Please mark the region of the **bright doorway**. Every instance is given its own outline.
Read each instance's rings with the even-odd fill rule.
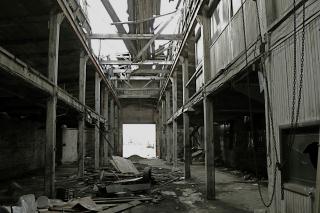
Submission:
[[[129,157],[133,155],[139,155],[140,157],[147,158],[152,158],[156,157],[156,125],[154,124],[123,124],[123,156],[125,157]]]

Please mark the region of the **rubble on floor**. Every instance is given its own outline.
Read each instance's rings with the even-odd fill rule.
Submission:
[[[153,168],[139,163],[137,167],[129,160],[117,156],[113,156],[109,166],[102,168],[97,171],[90,169],[85,172],[85,177],[81,178],[76,175],[61,174],[56,176],[56,199],[50,199],[45,196],[40,196],[36,197],[33,193],[21,196],[18,202],[2,206],[0,212],[24,213],[45,212],[92,212],[111,213],[120,212],[142,204],[148,203],[157,204],[163,199],[164,192],[162,188],[176,181],[183,181],[183,173],[178,170],[173,171],[165,168]],[[12,194],[19,190],[20,187],[18,183],[12,183],[7,190]],[[189,203],[185,196],[180,198],[184,202]],[[0,205],[3,205],[2,201],[0,200]],[[198,198],[193,199],[198,201]]]

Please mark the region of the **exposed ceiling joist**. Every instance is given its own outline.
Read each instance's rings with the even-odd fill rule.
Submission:
[[[169,70],[153,69],[137,69],[139,70],[135,70],[135,74],[165,74],[169,73]],[[129,74],[134,70],[119,69],[115,69],[114,68],[113,73],[117,74],[122,73],[129,73]]]
[[[152,34],[92,34],[87,37],[91,39],[112,40],[118,40],[116,39],[125,40],[149,40],[151,39],[156,35]],[[161,34],[154,40],[182,40],[182,37],[184,37],[180,34]]]
[[[112,6],[109,0],[101,0],[101,1],[111,18],[113,22],[120,22],[120,20]],[[132,55],[136,55],[137,53],[137,52],[135,45],[131,42],[133,41],[127,40],[123,40],[128,50]],[[127,32],[124,27],[123,25],[116,25],[116,27],[119,33],[122,34],[127,34]]]
[[[172,65],[173,62],[172,61],[154,60],[148,60],[140,62],[123,61],[113,60],[102,60],[100,63],[100,64],[105,65]]]
[[[134,80],[148,81],[153,80],[165,80],[165,78],[164,77],[152,76],[132,76],[129,78],[126,77],[126,78],[111,77],[110,80],[119,80],[121,81]]]

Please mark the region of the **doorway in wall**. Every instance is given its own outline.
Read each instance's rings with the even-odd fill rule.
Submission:
[[[152,158],[156,157],[156,125],[154,124],[123,124],[123,156],[125,157],[129,157],[133,155],[137,155],[144,158]]]

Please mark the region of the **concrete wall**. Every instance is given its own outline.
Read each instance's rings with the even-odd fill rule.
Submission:
[[[138,102],[137,104],[133,103],[127,104],[122,104],[122,111],[121,109],[122,117],[122,123],[125,124],[152,124],[156,123],[157,116],[157,112],[156,109]]]
[[[14,119],[6,117],[0,117],[0,163],[0,179],[6,179],[34,170],[38,169],[44,166],[45,140],[45,129],[43,124],[33,121]]]

